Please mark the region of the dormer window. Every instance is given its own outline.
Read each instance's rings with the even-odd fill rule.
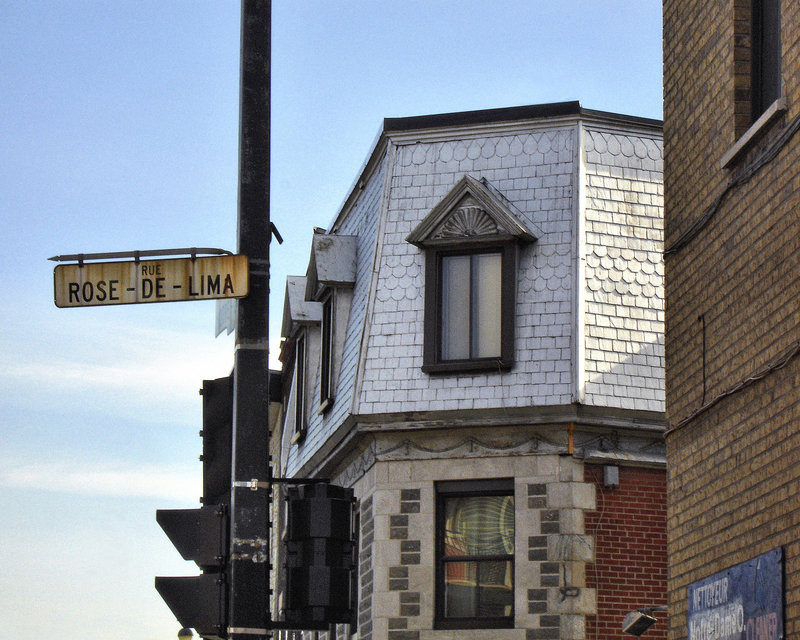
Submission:
[[[308,412],[306,392],[306,336],[304,331],[297,336],[295,344],[295,417],[294,434],[291,442],[299,442],[303,440],[307,431],[308,423]]]
[[[286,339],[287,351],[282,361],[285,367],[284,372],[293,370],[294,408],[293,414],[294,424],[292,444],[301,444],[308,430],[312,398],[308,394],[316,372],[316,367],[313,360],[310,356],[319,337],[322,312],[322,306],[319,302],[305,301],[306,277],[291,276],[287,278],[282,329],[281,334]],[[295,355],[289,360],[291,352]]]
[[[441,309],[439,357],[441,361],[469,361],[487,358],[502,359],[502,290],[503,280],[502,273],[503,255],[502,250],[481,249],[473,252],[443,253],[438,254],[437,276]]]
[[[316,231],[312,241],[312,249],[306,276],[305,300],[315,302],[321,305],[321,317],[319,353],[319,393],[317,408],[317,413],[324,414],[333,406],[336,392],[337,375],[343,347],[344,329],[349,311],[356,274],[357,237],[334,235]]]
[[[522,220],[522,214],[486,181],[465,176],[429,214],[408,237],[408,241],[424,249],[426,256],[425,326],[423,358],[423,371],[430,373],[507,369],[513,365],[517,253],[520,243],[533,241],[537,238]]]
[[[334,292],[330,292],[322,302],[321,342],[320,365],[320,412],[324,412],[332,405],[334,397],[333,378],[333,368],[334,336],[333,331],[334,309]]]

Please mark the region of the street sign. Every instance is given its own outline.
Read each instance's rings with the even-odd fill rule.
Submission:
[[[246,297],[249,289],[248,257],[244,255],[221,255],[201,257],[111,262],[92,262],[59,265],[54,268],[55,305],[59,308],[179,301]]]

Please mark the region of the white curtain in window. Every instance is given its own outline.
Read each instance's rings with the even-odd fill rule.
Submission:
[[[479,254],[474,256],[473,263],[474,270],[473,333],[473,357],[481,358],[492,357],[499,357],[501,353],[501,268],[502,261],[500,254]]]
[[[447,360],[467,359],[471,356],[469,352],[470,342],[470,316],[469,311],[470,289],[470,256],[448,256],[442,260],[442,359]]]

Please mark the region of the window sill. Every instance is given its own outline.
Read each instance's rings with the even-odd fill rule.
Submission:
[[[486,371],[506,371],[512,368],[513,362],[495,358],[494,359],[469,361],[458,361],[424,364],[421,368],[424,373],[433,374],[464,373],[468,373]]]
[[[775,118],[784,113],[787,109],[787,102],[785,97],[781,97],[771,104],[765,111],[722,157],[720,161],[721,168],[729,168],[745,149],[749,147],[772,122]]]
[[[444,619],[440,618],[435,621],[434,630],[487,630],[514,629],[514,618],[488,618],[484,619],[478,618]]]
[[[290,445],[301,444],[304,440],[306,435],[305,431],[299,431],[301,432],[296,432],[290,441]]]
[[[320,405],[317,411],[317,415],[322,415],[328,412],[333,405],[333,398],[328,398],[323,400]]]

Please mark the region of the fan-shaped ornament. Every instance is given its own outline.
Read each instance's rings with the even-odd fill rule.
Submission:
[[[498,234],[498,228],[492,217],[488,215],[486,211],[477,206],[468,206],[457,209],[450,214],[440,227],[434,237],[439,238],[464,238]]]

